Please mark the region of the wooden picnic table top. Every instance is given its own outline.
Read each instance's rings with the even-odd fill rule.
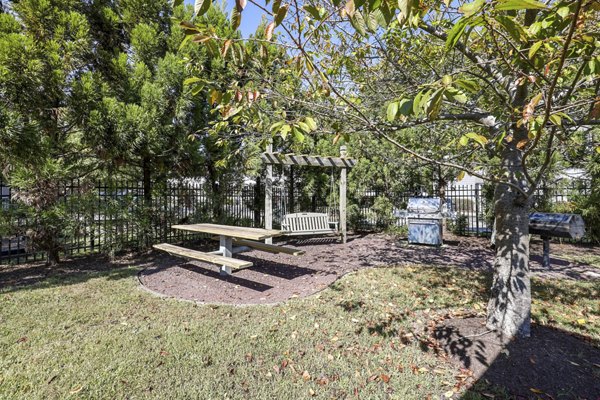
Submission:
[[[179,225],[173,225],[172,229],[211,234],[241,239],[256,240],[262,240],[274,237],[280,236],[284,233],[278,230],[273,230],[258,228],[253,228],[224,225],[203,223],[199,224]]]

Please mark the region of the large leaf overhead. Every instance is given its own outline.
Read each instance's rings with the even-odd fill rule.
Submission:
[[[512,10],[533,9],[545,9],[546,5],[540,1],[534,0],[500,0],[496,6],[496,10]]]
[[[211,0],[196,0],[194,8],[195,16],[199,17],[200,16],[204,15],[209,9],[211,5]]]

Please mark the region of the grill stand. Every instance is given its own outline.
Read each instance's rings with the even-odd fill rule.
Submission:
[[[542,264],[543,268],[550,268],[550,237],[548,236],[540,236],[543,241],[543,255]]]

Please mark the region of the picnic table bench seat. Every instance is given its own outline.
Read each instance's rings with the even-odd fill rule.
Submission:
[[[290,214],[286,214],[281,222],[282,230],[286,235],[308,235],[331,234],[338,234],[338,222],[330,221],[328,215],[324,213],[294,213]]]
[[[198,260],[221,266],[226,266],[236,270],[253,266],[252,262],[218,255],[185,248],[166,243],[153,245],[153,248],[164,251],[170,254],[190,259]]]
[[[268,244],[263,242],[259,242],[251,240],[233,238],[232,240],[235,245],[248,247],[276,254],[281,253],[287,254],[295,256],[299,256],[305,254],[305,251],[289,247],[285,247],[280,245]],[[214,240],[219,240],[218,236],[211,238]]]

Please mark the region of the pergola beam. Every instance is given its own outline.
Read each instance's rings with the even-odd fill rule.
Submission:
[[[355,166],[358,161],[354,159],[341,157],[327,157],[302,155],[275,153],[266,152],[261,155],[262,160],[268,165],[294,165],[303,166],[326,167],[351,168]]]

